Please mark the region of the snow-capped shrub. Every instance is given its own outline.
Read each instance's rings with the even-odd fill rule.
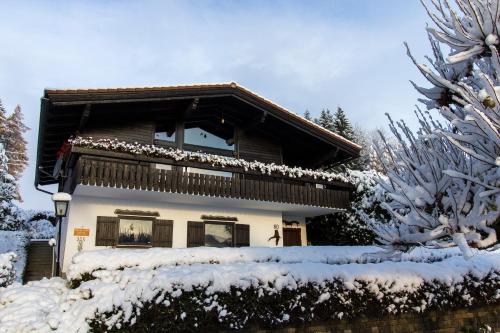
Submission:
[[[23,214],[23,223],[22,228],[28,232],[30,239],[50,239],[55,237],[56,228],[55,227],[55,217],[53,211],[45,211],[25,210]]]
[[[147,270],[168,266],[204,264],[264,263],[268,262],[283,263],[324,263],[334,265],[354,263],[379,263],[382,257],[375,254],[384,253],[382,248],[374,246],[309,246],[305,247],[259,248],[255,247],[229,248],[209,248],[204,247],[172,249],[159,248],[141,249],[107,249],[82,252],[74,256],[67,272],[66,276],[75,287],[82,281],[87,281],[93,279],[92,273],[102,270],[113,271],[128,268]],[[431,250],[421,247],[404,254],[397,259],[401,261],[426,262],[436,262],[461,254],[457,248]]]
[[[0,290],[0,326],[10,332],[30,331],[75,333],[108,331],[133,332],[204,332],[253,326],[276,327],[288,324],[319,321],[338,318],[350,318],[364,315],[379,316],[408,312],[422,313],[431,309],[448,309],[500,303],[500,252],[483,253],[468,260],[458,255],[435,263],[403,262],[386,262],[375,264],[335,264],[308,262],[281,263],[277,262],[245,262],[222,264],[201,264],[164,266],[154,269],[139,267],[96,271],[90,280],[73,289],[68,289],[67,281],[57,278],[32,282],[26,285],[15,284]]]
[[[355,190],[351,198],[351,206],[348,210],[331,214],[315,217],[310,219],[307,227],[308,240],[310,240],[312,245],[369,245],[374,244],[375,238],[375,234],[368,225],[370,221],[376,220],[380,223],[388,223],[391,219],[389,212],[382,207],[382,203],[390,200],[387,196],[386,191],[378,184],[377,180],[385,178],[385,176],[373,170],[364,171],[352,170],[347,170],[344,175],[354,186]]]
[[[499,17],[498,1],[475,0],[461,1],[434,0],[430,2],[422,1],[435,26],[427,28],[433,55],[427,58],[430,64],[419,64],[407,48],[409,57],[430,84],[430,89],[412,84],[423,97],[419,100],[429,109],[438,111],[442,119],[434,119],[429,111],[416,110],[419,126],[416,132],[411,130],[404,121],[393,122],[389,117],[389,126],[398,143],[398,148],[388,144],[382,135],[382,142],[376,149],[389,180],[380,182],[393,199],[387,206],[394,218],[390,225],[371,223],[379,239],[390,251],[406,250],[416,245],[425,244],[443,247],[458,245],[466,256],[472,256],[471,248],[486,248],[494,246],[498,241],[497,229],[500,218],[500,61],[498,29]]]
[[[5,287],[9,285],[14,282],[16,275],[14,266],[14,262],[16,258],[16,254],[13,252],[9,252],[5,253],[0,253],[0,288]]]
[[[27,247],[29,242],[29,238],[27,233],[23,230],[19,231],[8,231],[0,230],[0,254],[12,252],[16,254],[16,259],[14,263],[14,269],[16,273],[16,279],[18,282],[22,282],[22,278],[24,271],[26,263],[27,255]]]
[[[84,283],[79,287],[95,297],[110,295],[120,300],[125,296],[128,301],[112,301],[98,304],[111,310],[97,315],[90,323],[94,332],[133,332],[150,330],[171,332],[214,331],[221,329],[241,329],[251,325],[266,328],[280,327],[286,324],[296,324],[362,316],[378,316],[403,313],[421,313],[431,310],[446,310],[480,305],[500,303],[500,271],[490,263],[485,266],[477,262],[478,266],[463,268],[465,259],[456,257],[437,264],[384,263],[371,265],[283,264],[272,263],[229,265],[196,265],[188,267],[177,266],[150,271],[128,269],[112,272],[103,271],[97,274],[97,280]],[[113,289],[103,292],[102,285],[116,284]],[[434,269],[436,273],[424,272]]]

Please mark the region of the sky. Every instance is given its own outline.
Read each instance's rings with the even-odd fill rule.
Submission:
[[[32,129],[27,134],[30,163],[20,184],[24,208],[53,209],[49,196],[33,189],[40,103],[44,88],[81,88],[154,86],[199,83],[235,82],[301,115],[307,109],[316,117],[323,108],[334,110],[340,105],[353,123],[368,130],[386,127],[386,111],[395,119],[405,119],[410,125],[415,123],[413,111],[418,95],[408,81],[426,84],[407,57],[403,42],[407,41],[416,57],[422,62],[429,49],[425,27],[429,20],[419,0],[241,1],[110,1],[0,1],[0,97],[9,113],[18,103],[22,107],[27,125]]]

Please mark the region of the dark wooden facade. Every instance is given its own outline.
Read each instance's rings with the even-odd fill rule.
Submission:
[[[282,175],[267,175],[254,171],[245,171],[240,168],[223,168],[200,163],[169,160],[109,151],[72,147],[70,153],[66,155],[61,177],[51,177],[56,160],[56,152],[70,136],[91,137],[95,139],[115,139],[126,142],[177,148],[182,150],[197,151],[247,160],[309,168],[340,163],[356,157],[359,153],[360,147],[234,84],[131,89],[46,91],[42,104],[37,162],[36,185],[59,183],[60,189],[72,193],[78,184],[226,198],[232,198],[331,208],[348,208],[351,186],[341,182],[286,177]],[[215,136],[222,144],[222,149],[198,145],[186,139],[188,128],[200,129]],[[231,177],[210,175],[200,171],[186,172],[186,167],[229,172]],[[171,166],[171,170],[156,169],[156,164],[166,164]],[[169,138],[162,139],[156,134],[169,132]],[[318,189],[317,183],[325,185]]]
[[[156,169],[154,159],[145,159],[146,161],[129,160],[116,158],[120,154],[115,154],[113,158],[86,155],[74,154],[73,164],[70,175],[67,180],[66,190],[72,192],[78,184],[85,185],[164,192],[224,198],[232,198],[332,208],[348,208],[351,189],[348,185],[338,182],[334,185],[330,184],[325,188],[316,188],[316,180],[301,180],[279,176],[261,176],[257,177],[258,173],[247,173],[237,169],[224,169],[232,172],[232,177],[225,177],[199,173],[193,173],[183,172],[182,166],[191,165],[170,160],[173,170]]]
[[[341,163],[357,157],[361,147],[312,123],[281,107],[233,83],[224,84],[122,89],[58,90],[46,90],[41,105],[40,121],[35,186],[61,183],[61,179],[50,176],[57,161],[56,153],[66,139],[74,135],[113,139],[144,144],[163,144],[187,150],[199,150],[217,154],[292,166],[311,168]],[[218,136],[234,144],[234,150],[223,151],[188,145],[182,141],[182,127],[197,126],[209,132],[217,132]],[[172,143],[157,142],[154,135],[160,126],[169,130],[176,130],[176,141]]]

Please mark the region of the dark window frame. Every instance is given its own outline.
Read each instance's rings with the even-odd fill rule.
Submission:
[[[206,226],[207,224],[220,225],[230,225],[231,227],[231,246],[224,246],[227,247],[235,247],[235,224],[237,224],[233,222],[221,221],[203,220],[205,221],[201,221],[204,223],[204,237],[206,238]],[[207,246],[206,244],[206,240],[205,241],[205,245],[203,246]],[[220,247],[223,248],[225,247]]]
[[[127,215],[119,215],[117,216],[118,220],[118,236],[116,242],[116,247],[123,248],[149,248],[153,247],[153,232],[154,224],[157,219],[158,218],[152,217],[139,216]],[[142,220],[151,221],[151,242],[148,244],[136,244],[138,245],[130,244],[120,244],[119,237],[120,223],[122,219],[127,220]]]

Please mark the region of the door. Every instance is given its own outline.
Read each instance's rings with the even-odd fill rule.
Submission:
[[[283,228],[283,246],[300,246],[302,245],[301,238],[301,229],[299,228]]]

